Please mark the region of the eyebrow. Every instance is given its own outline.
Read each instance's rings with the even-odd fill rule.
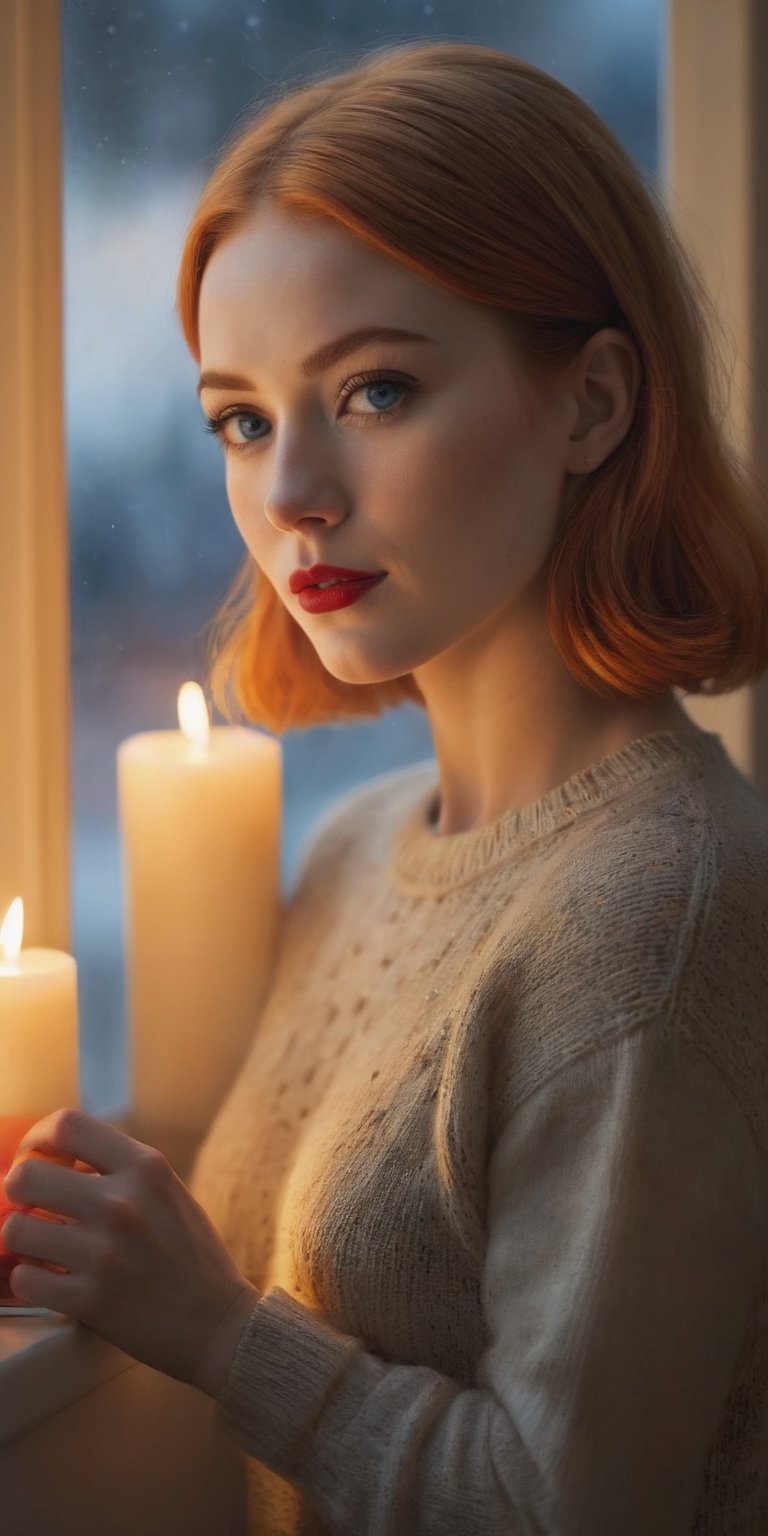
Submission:
[[[300,366],[304,377],[313,377],[369,342],[376,340],[437,344],[433,339],[422,334],[396,328],[384,327],[369,327],[353,331],[324,344],[306,358]],[[255,390],[256,385],[241,375],[211,371],[201,374],[197,387],[198,397],[204,388],[237,389]]]

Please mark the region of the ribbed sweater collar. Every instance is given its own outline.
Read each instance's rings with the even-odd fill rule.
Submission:
[[[536,842],[573,823],[576,818],[631,792],[654,776],[670,771],[685,771],[732,764],[718,734],[702,731],[691,733],[665,730],[639,738],[573,775],[566,782],[520,810],[508,812],[483,827],[453,834],[437,834],[431,822],[436,818],[440,789],[438,768],[427,765],[421,772],[429,772],[429,779],[394,830],[390,853],[390,873],[397,884],[412,891],[438,892],[471,882]]]

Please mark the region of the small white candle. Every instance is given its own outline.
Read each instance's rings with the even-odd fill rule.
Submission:
[[[250,728],[210,727],[204,697],[198,684],[185,684],[179,695],[180,730],[151,731],[128,738],[118,748],[118,795],[122,842],[128,1008],[132,1066],[131,1109],[144,1137],[201,1137],[245,1058],[272,977],[281,911],[280,868],[282,805],[282,754],[279,742]]]
[[[66,952],[47,948],[22,948],[23,928],[23,902],[19,896],[11,904],[0,927],[0,1115],[29,1114],[40,1118],[60,1107],[79,1105],[77,967],[74,958]]]

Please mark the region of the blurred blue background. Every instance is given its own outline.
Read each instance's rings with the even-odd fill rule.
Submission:
[[[516,53],[564,81],[601,115],[644,171],[657,173],[659,96],[663,86],[663,0],[432,0],[428,4],[399,0],[218,0],[63,0],[65,356],[71,565],[73,729],[73,941],[80,981],[83,1107],[106,1116],[124,1103],[127,1081],[120,854],[117,829],[115,755],[119,741],[137,731],[177,726],[176,697],[182,681],[205,678],[202,630],[225,594],[244,553],[225,496],[223,456],[204,431],[195,389],[197,370],[178,329],[173,303],[180,251],[195,203],[236,118],[276,82],[298,83],[309,70],[344,68],[369,47],[394,41],[472,40]],[[426,714],[409,703],[373,722],[290,732],[281,739],[284,765],[283,890],[290,895],[311,825],[353,783],[433,755]]]

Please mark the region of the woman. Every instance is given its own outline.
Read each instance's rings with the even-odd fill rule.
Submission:
[[[610,132],[569,89],[521,60],[479,45],[444,44],[380,49],[349,70],[276,97],[228,144],[201,197],[183,249],[177,302],[209,426],[224,447],[228,499],[248,556],[215,630],[212,687],[222,709],[279,731],[416,701],[428,711],[438,761],[382,775],[345,796],[317,828],[284,921],[273,983],[248,1058],[200,1148],[188,1191],[159,1154],[90,1116],[64,1111],[37,1125],[21,1144],[76,1156],[103,1176],[27,1158],[11,1175],[14,1199],[68,1215],[66,1225],[12,1215],[13,1290],[78,1317],[136,1356],[213,1396],[219,1424],[247,1453],[251,1532],[467,1536],[537,1532],[579,1536],[745,1536],[768,1529],[766,877],[768,807],[731,763],[718,736],[693,724],[674,692],[725,693],[768,671],[768,527],[765,492],[725,440],[703,292],[663,212]]]

